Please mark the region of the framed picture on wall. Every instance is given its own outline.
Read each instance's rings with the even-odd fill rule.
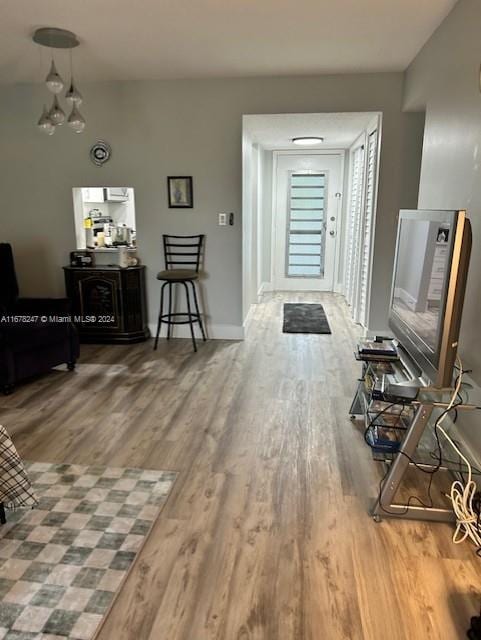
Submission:
[[[170,176],[167,178],[168,188],[168,192],[169,208],[193,208],[193,182],[191,176]]]

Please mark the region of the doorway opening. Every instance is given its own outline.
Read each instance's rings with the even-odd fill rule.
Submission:
[[[274,155],[272,240],[271,245],[271,275],[272,289],[276,291],[333,291],[337,258],[339,249],[338,222],[341,214],[340,205],[344,155],[337,152],[290,152],[276,151]]]
[[[250,310],[266,292],[277,291],[303,292],[332,292],[344,295],[354,321],[368,328],[373,240],[374,236],[382,118],[379,112],[357,113],[247,115],[243,117],[243,306],[245,322]],[[299,147],[295,138],[313,137],[310,147]]]

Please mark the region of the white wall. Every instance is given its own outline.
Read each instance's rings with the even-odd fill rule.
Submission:
[[[273,159],[273,151],[261,148],[260,153],[260,189],[259,212],[259,231],[260,285],[268,289],[271,284],[271,243],[272,217]]]
[[[46,94],[43,86],[18,85],[0,87],[0,189],[2,201],[0,238],[14,245],[19,282],[24,295],[62,295],[64,291],[62,265],[67,263],[69,252],[75,245],[71,187],[82,185],[130,186],[135,189],[138,239],[141,259],[147,266],[150,323],[156,322],[159,286],[154,274],[162,267],[161,233],[206,233],[206,277],[203,284],[207,309],[218,335],[242,336],[241,229],[242,183],[242,114],[383,111],[384,127],[378,222],[380,232],[374,267],[373,314],[380,323],[385,324],[395,232],[395,220],[398,209],[415,205],[417,156],[420,146],[419,115],[401,112],[403,75],[398,73],[353,75],[205,80],[152,81],[86,84],[82,87],[85,98],[83,111],[88,123],[85,134],[75,135],[64,128],[51,137],[43,137],[34,127]],[[182,211],[167,208],[166,175],[193,175],[195,209]],[[100,169],[89,161],[89,148],[96,139],[109,140],[113,150],[111,161]],[[217,213],[234,211],[235,227],[217,227]]]
[[[251,138],[245,133],[242,138],[242,208],[243,212],[242,223],[242,237],[252,239],[248,242],[244,242],[243,246],[242,261],[242,277],[243,281],[242,292],[242,323],[246,322],[248,313],[250,308],[257,300],[256,292],[257,270],[254,261],[254,254],[257,255],[257,230],[253,205],[252,193],[254,189],[254,182],[257,178],[256,167],[253,166],[253,144]]]
[[[479,291],[481,284],[481,95],[479,89],[479,67],[481,60],[480,28],[481,22],[481,3],[477,0],[460,0],[410,66],[406,75],[405,106],[409,109],[426,109],[426,124],[419,196],[419,208],[446,209],[467,208],[473,230],[473,244],[460,339],[460,352],[465,366],[473,369],[472,377],[481,385],[481,345],[480,334],[481,298]],[[470,418],[461,418],[462,430],[477,452],[481,455],[481,436],[479,411]]]
[[[252,219],[251,224],[251,236],[254,240],[251,253],[249,274],[251,282],[250,281],[251,302],[256,302],[259,285],[260,271],[259,255],[260,255],[259,247],[260,243],[260,226],[259,221],[260,209],[259,211],[261,190],[260,179],[260,155],[259,144],[252,144],[250,161],[251,165],[251,184],[249,194],[251,201],[250,206]]]
[[[244,133],[243,147],[245,151],[243,158],[244,162],[243,174],[244,180],[243,210],[245,271],[244,276],[246,285],[244,313],[247,317],[249,306],[259,301],[260,295],[265,291],[270,290],[271,268],[271,235],[272,213],[272,151],[267,150],[258,144],[252,144],[248,134]]]

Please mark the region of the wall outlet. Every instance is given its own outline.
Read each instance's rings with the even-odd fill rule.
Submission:
[[[225,213],[219,213],[218,216],[218,225],[221,226],[226,226],[227,224],[227,214]]]

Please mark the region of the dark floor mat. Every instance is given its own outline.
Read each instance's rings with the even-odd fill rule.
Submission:
[[[301,303],[284,303],[284,312],[283,333],[303,333],[326,334],[331,334],[331,330],[322,305],[321,304]]]

